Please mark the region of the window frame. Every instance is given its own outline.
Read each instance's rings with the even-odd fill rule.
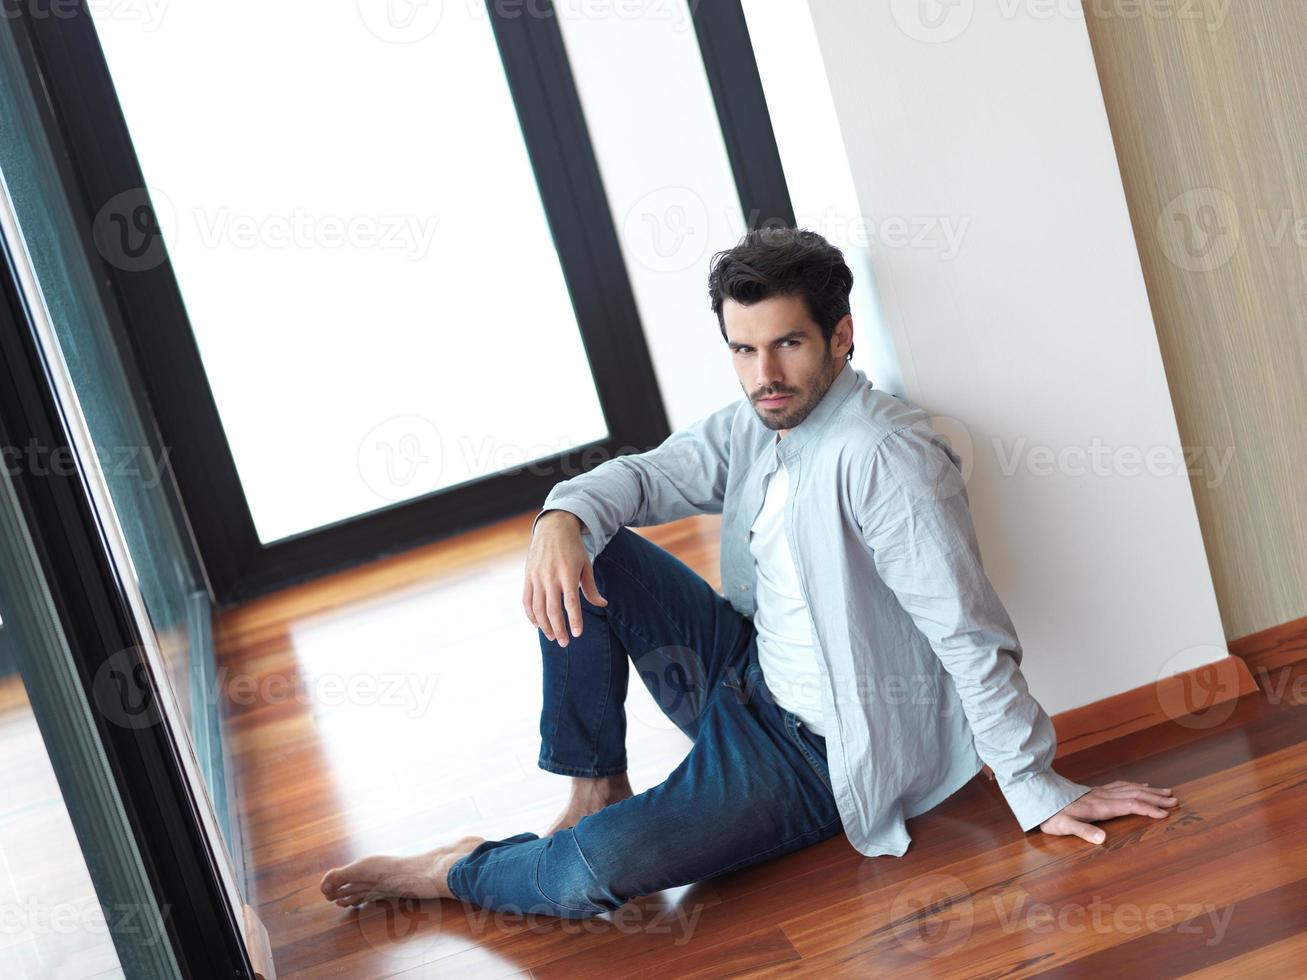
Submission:
[[[142,392],[167,447],[188,523],[218,606],[229,606],[299,582],[440,539],[537,506],[556,482],[617,454],[650,450],[671,432],[554,8],[548,0],[538,0],[527,17],[518,3],[485,0],[527,151],[577,319],[610,437],[532,463],[265,544],[258,537],[170,260],[144,271],[127,271],[108,262],[93,248],[93,218],[117,195],[146,185],[91,17],[83,2],[59,18],[34,16],[24,9],[12,21],[28,52],[26,69],[33,89],[45,98],[47,135],[60,158],[64,191],[85,235],[79,245],[100,274],[106,300],[123,347],[137,364]],[[747,225],[794,225],[794,215],[740,0],[688,3]]]
[[[95,215],[115,196],[146,185],[91,17],[83,3],[61,18],[37,17],[23,10],[13,23],[30,50],[29,77],[34,90],[45,95],[49,111],[48,134],[64,163],[64,186],[75,215],[87,232],[81,243],[120,314],[121,337],[139,366],[141,381],[170,457],[180,494],[217,603],[227,606],[288,585],[466,530],[537,505],[557,481],[582,470],[590,461],[655,447],[670,429],[557,22],[553,16],[526,16],[488,0],[492,27],[610,436],[535,462],[266,544],[259,540],[170,261],[140,272],[117,268],[94,250],[90,232]]]

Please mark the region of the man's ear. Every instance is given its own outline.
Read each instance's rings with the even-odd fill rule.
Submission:
[[[852,343],[853,322],[851,313],[845,315],[836,325],[832,335],[832,348],[838,357],[844,357]]]

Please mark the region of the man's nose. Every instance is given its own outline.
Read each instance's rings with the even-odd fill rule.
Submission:
[[[769,389],[781,383],[781,377],[778,361],[775,354],[766,350],[760,351],[756,363],[755,388],[760,390]]]

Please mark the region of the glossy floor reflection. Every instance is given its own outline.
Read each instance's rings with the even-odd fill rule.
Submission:
[[[1217,725],[1164,724],[1058,760],[1058,771],[1090,785],[1124,779],[1173,787],[1181,802],[1164,822],[1137,815],[1107,822],[1107,845],[1020,831],[996,786],[982,774],[932,812],[908,822],[914,843],[903,858],[863,858],[841,837],[730,875],[646,897],[585,923],[511,916],[450,902],[407,902],[347,912],[323,900],[317,886],[323,871],[369,852],[414,853],[466,833],[497,837],[546,827],[566,798],[566,780],[538,769],[539,646],[519,604],[531,513],[491,527],[251,603],[223,616],[220,663],[251,886],[281,977],[559,977],[775,975],[864,976],[885,971],[912,976],[1036,975],[1042,972],[1105,975],[1297,975],[1307,958],[1307,840],[1299,831],[1307,790],[1307,709],[1291,684],[1288,697],[1249,694]],[[657,710],[634,677],[628,707],[631,780],[637,792],[661,780],[681,759],[689,743]],[[717,585],[717,518],[697,518],[645,532]],[[1302,663],[1281,668],[1304,677]]]

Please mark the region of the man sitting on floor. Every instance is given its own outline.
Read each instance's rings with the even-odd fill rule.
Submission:
[[[544,651],[540,767],[572,778],[570,802],[544,837],[528,832],[497,841],[472,836],[415,857],[368,856],[324,875],[322,893],[343,908],[383,897],[450,897],[488,908],[580,918],[617,908],[636,896],[701,880],[793,851],[842,832],[863,855],[903,855],[911,842],[904,821],[939,805],[989,765],[1020,827],[1102,843],[1105,834],[1092,823],[1131,813],[1164,818],[1177,802],[1169,790],[1121,780],[1091,789],[1052,770],[1056,739],[1050,719],[1026,688],[1015,630],[982,567],[958,456],[930,424],[927,413],[879,389],[852,365],[851,273],[839,251],[810,230],[751,230],[737,246],[713,257],[709,294],[746,400],[723,407],[642,454],[617,457],[552,489],[533,525],[522,601]],[[664,712],[694,743],[664,782],[636,795],[627,780],[624,707],[629,660]],[[720,512],[722,595],[670,553],[628,529]]]

